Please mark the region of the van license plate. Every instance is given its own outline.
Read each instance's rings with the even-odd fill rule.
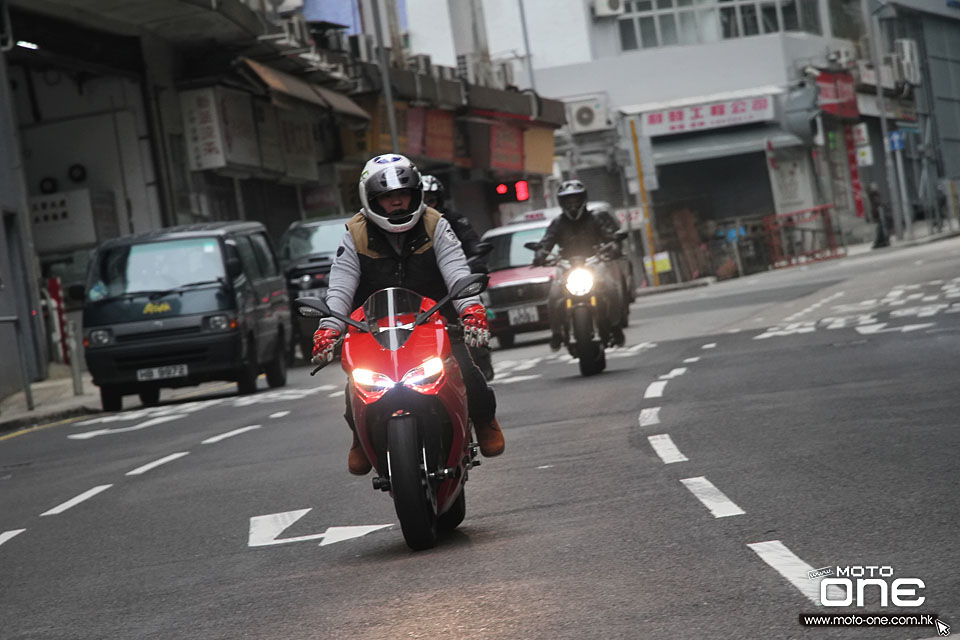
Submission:
[[[511,326],[534,323],[539,321],[539,316],[537,306],[524,306],[515,308],[508,309],[508,321]]]
[[[137,370],[136,375],[138,381],[149,381],[181,377],[186,377],[188,374],[188,367],[185,363],[180,365],[174,365],[159,367],[141,369]]]

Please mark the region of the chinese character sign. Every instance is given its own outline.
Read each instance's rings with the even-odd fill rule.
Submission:
[[[182,108],[190,169],[195,171],[200,170],[226,167],[226,157],[224,149],[215,92],[213,88],[182,91],[180,95]]]
[[[774,101],[772,95],[764,95],[705,103],[681,107],[675,107],[643,113],[641,117],[641,125],[642,135],[649,137],[692,132],[702,130],[766,121],[774,119]]]

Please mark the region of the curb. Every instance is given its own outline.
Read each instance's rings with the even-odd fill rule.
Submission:
[[[637,288],[635,291],[637,298],[675,291],[695,288],[699,287],[712,285],[716,282],[716,278],[711,276],[681,283],[671,284],[652,287]]]
[[[75,417],[101,413],[100,409],[94,409],[87,406],[74,407],[74,408],[51,411],[5,420],[0,419],[0,433],[8,432],[36,426],[45,423],[54,422]]]

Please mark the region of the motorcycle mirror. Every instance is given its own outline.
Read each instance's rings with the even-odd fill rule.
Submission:
[[[294,301],[294,306],[301,317],[313,317],[318,318],[327,317],[331,315],[330,309],[324,300],[319,298],[303,297]]]
[[[488,276],[485,274],[472,274],[457,281],[452,288],[448,298],[451,299],[460,299],[477,295],[485,290],[488,282]]]
[[[524,245],[525,248],[532,251],[538,251],[540,247],[540,243],[538,242],[526,242]]]
[[[486,242],[479,242],[475,248],[475,256],[485,256],[489,254],[494,248],[492,243]]]

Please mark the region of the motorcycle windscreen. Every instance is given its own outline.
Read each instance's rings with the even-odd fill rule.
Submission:
[[[423,297],[413,291],[395,287],[380,290],[371,295],[365,302],[362,308],[373,338],[382,346],[392,351],[399,349],[407,341],[414,331],[416,317],[421,308]]]

